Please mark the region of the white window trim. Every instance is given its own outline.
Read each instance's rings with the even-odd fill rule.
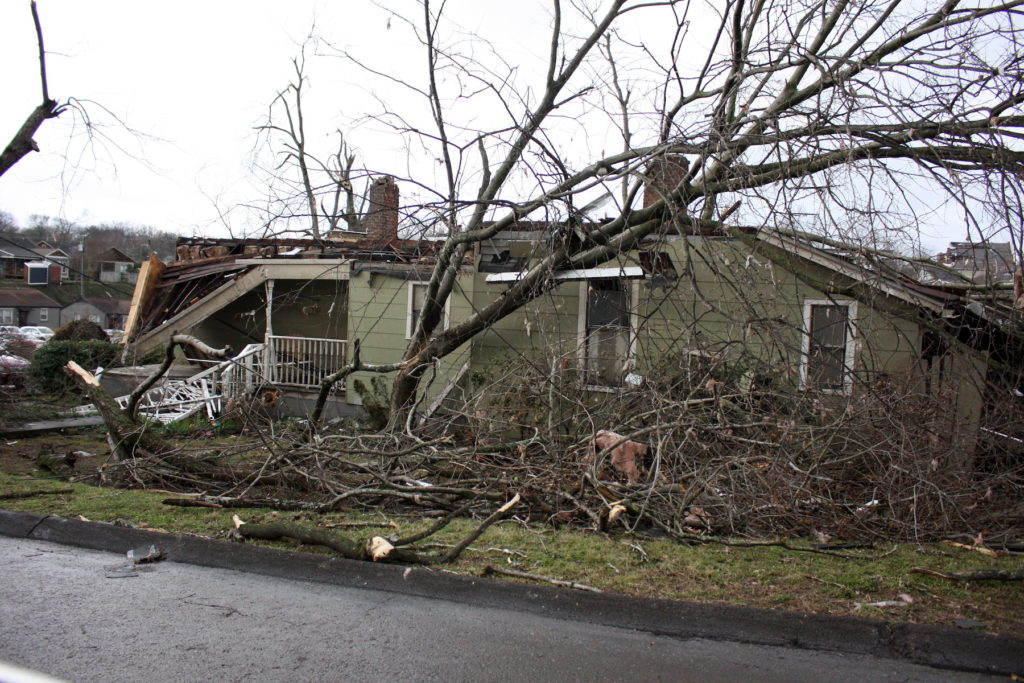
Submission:
[[[627,370],[627,375],[632,373],[635,368],[635,364],[639,322],[639,301],[640,287],[632,284],[629,280],[634,279],[627,275],[622,278],[630,302],[628,356],[625,363]],[[589,280],[580,280],[577,337],[577,360],[579,368],[585,371],[586,361],[587,305],[589,294]],[[584,390],[609,393],[617,392],[626,382],[621,385],[613,386],[584,384]],[[592,278],[595,279],[611,279],[604,277]]]
[[[647,276],[640,266],[626,266],[624,267],[602,267],[582,269],[555,271],[550,274],[550,278],[555,281],[584,281],[598,279],[643,279]],[[527,276],[527,271],[515,272],[491,273],[484,280],[488,284],[517,282]]]
[[[805,299],[803,303],[803,325],[801,338],[800,387],[805,390],[813,390],[828,394],[847,395],[852,394],[853,384],[853,369],[855,365],[858,342],[857,309],[857,301],[845,299]],[[847,336],[844,360],[845,370],[842,389],[815,388],[808,384],[808,369],[810,358],[810,332],[812,307],[816,305],[823,306],[847,306]]]
[[[405,337],[407,340],[412,339],[415,326],[417,321],[413,319],[412,313],[413,309],[413,293],[415,287],[427,287],[429,283],[422,281],[409,281],[407,289],[406,326]],[[450,312],[451,296],[450,294],[444,305],[444,318],[442,322],[442,331],[449,327],[450,317]]]
[[[7,325],[14,325],[16,310],[15,308],[0,308],[0,324]]]
[[[48,322],[49,308],[40,308],[38,317],[40,322]]]

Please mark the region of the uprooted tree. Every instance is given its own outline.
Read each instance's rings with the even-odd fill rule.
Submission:
[[[441,4],[422,1],[420,15],[399,17],[424,46],[419,78],[402,74],[412,96],[426,99],[418,111],[385,111],[376,118],[434,152],[441,169],[431,200],[407,209],[448,233],[437,255],[424,303],[394,383],[391,399],[392,424],[401,425],[415,404],[419,384],[433,363],[554,286],[552,271],[597,266],[629,250],[667,225],[734,232],[742,222],[765,229],[802,229],[880,244],[911,239],[923,206],[958,203],[972,233],[1005,231],[1021,255],[1022,160],[1021,3],[944,2],[939,8],[893,0],[850,3],[801,0],[706,2],[657,2],[553,3],[545,20],[552,26],[544,69],[515,69],[495,45],[486,56],[487,36],[473,35],[471,55]],[[528,217],[553,225],[547,247],[505,294],[447,329],[439,329],[465,253],[472,243],[496,237]],[[598,123],[619,132],[622,152],[592,154],[605,140],[569,144],[569,137],[592,138]],[[611,217],[596,221],[579,208],[602,193]],[[639,209],[637,197],[645,183],[660,182],[658,200]],[[675,165],[679,172],[657,175],[650,170]],[[362,61],[351,63],[377,73]]]

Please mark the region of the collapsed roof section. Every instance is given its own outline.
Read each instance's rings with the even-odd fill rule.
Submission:
[[[307,267],[302,269],[292,268],[292,272],[321,272],[317,265],[328,267],[356,261],[397,264],[420,264],[430,262],[441,242],[393,239],[382,244],[365,235],[355,237],[337,240],[179,238],[176,251],[177,261],[157,267],[158,274],[140,274],[138,287],[145,291],[136,293],[137,321],[129,332],[133,341],[175,319],[187,310],[233,282],[252,280],[246,291],[269,277],[247,277],[259,269],[270,275],[266,267],[290,265]]]

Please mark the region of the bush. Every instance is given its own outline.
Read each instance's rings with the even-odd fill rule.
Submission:
[[[109,337],[100,325],[89,320],[75,320],[63,326],[56,331],[51,341],[81,341],[92,340],[110,342]]]
[[[99,340],[71,341],[59,341],[55,338],[38,349],[32,359],[29,374],[40,390],[49,393],[64,393],[76,389],[74,380],[66,374],[64,367],[69,360],[73,360],[84,368],[91,371],[98,366],[109,367],[115,364],[121,350],[121,346]]]

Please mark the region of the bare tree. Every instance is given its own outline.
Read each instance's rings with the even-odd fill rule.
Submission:
[[[293,59],[294,78],[285,89],[278,92],[269,107],[265,122],[256,128],[261,133],[260,142],[271,148],[281,159],[269,173],[268,184],[270,193],[268,226],[276,219],[284,219],[286,226],[292,218],[302,219],[303,231],[317,241],[327,232],[342,229],[358,230],[359,222],[352,182],[352,174],[356,156],[350,149],[343,133],[339,129],[337,146],[325,161],[316,155],[308,142],[303,107],[303,99],[309,87],[304,45],[300,55]],[[291,208],[301,199],[302,208],[298,210]]]
[[[918,185],[939,201],[969,202],[981,187],[996,196],[1020,195],[1024,155],[1019,150],[1024,92],[1021,70],[1021,2],[967,4],[952,0],[933,10],[895,0],[837,3],[814,0],[773,0],[696,3],[611,1],[597,14],[574,2],[571,28],[560,1],[553,2],[549,56],[543,79],[530,90],[513,90],[508,72],[455,52],[443,41],[444,9],[424,0],[418,33],[426,53],[424,85],[417,90],[428,100],[434,131],[421,134],[436,146],[445,174],[431,209],[450,230],[438,254],[423,306],[394,385],[391,410],[398,423],[413,403],[420,379],[431,364],[553,286],[552,270],[596,266],[631,248],[668,223],[734,233],[737,219],[760,227],[833,229],[845,237],[851,216],[867,216],[880,228],[915,211],[908,184]],[[448,329],[436,333],[468,245],[498,235],[534,214],[561,217],[564,230],[553,230],[548,248],[504,295]],[[617,119],[626,144],[623,152],[595,157],[561,152],[553,141],[564,121],[591,105]],[[495,95],[507,114],[506,124],[485,131],[451,123],[464,96],[441,92],[441,75],[451,88]],[[610,179],[627,185],[615,215],[585,230],[573,230],[573,201],[599,192]],[[627,42],[615,28],[646,15],[649,23],[671,20],[677,29],[663,45]],[[645,102],[622,87],[624,69],[599,82],[587,76],[583,66],[603,59],[647,75]],[[645,184],[656,181],[647,171],[669,158],[680,172],[661,176],[658,200],[640,209],[636,198]],[[1019,234],[1020,224],[995,215],[997,227]],[[601,109],[600,96],[611,97],[617,106]],[[481,154],[475,165],[466,160],[474,146]],[[409,135],[411,125],[395,125]],[[578,37],[572,31],[589,24]]]
[[[27,154],[32,151],[38,151],[39,147],[33,139],[41,124],[48,119],[58,117],[65,108],[49,96],[46,72],[45,53],[42,30],[35,1],[33,0],[30,4],[36,32],[39,51],[40,79],[42,94],[42,101],[30,114],[7,146],[0,155],[0,177],[4,174]]]

